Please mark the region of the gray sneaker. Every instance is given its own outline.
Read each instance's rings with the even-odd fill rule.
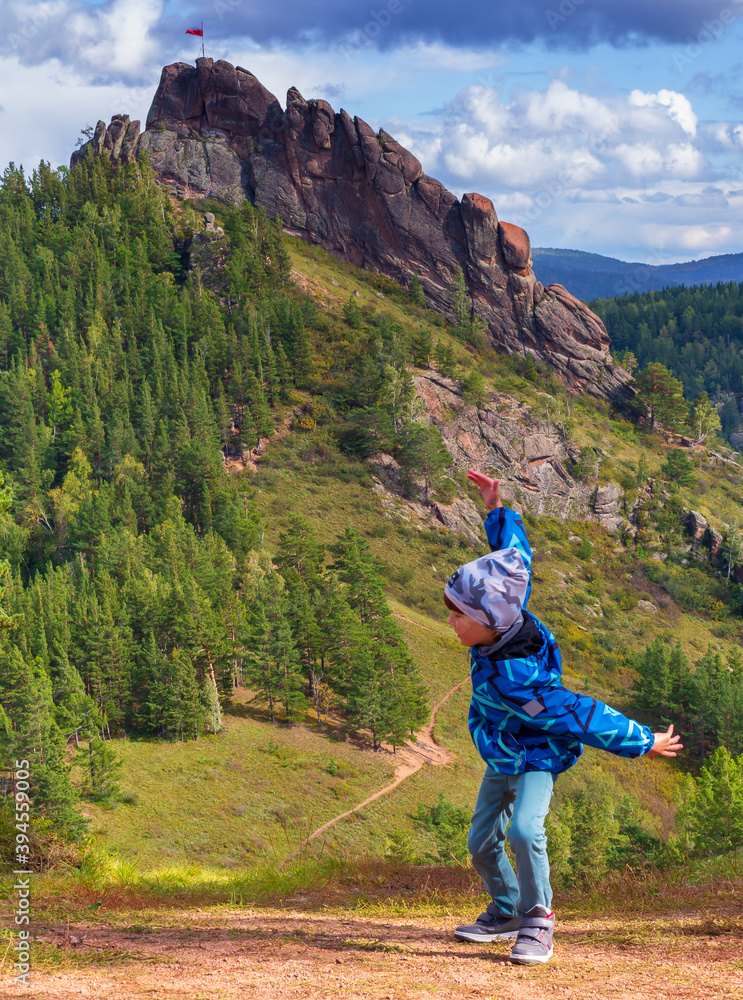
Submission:
[[[544,906],[536,905],[522,918],[517,940],[508,959],[512,962],[522,964],[545,963],[553,956],[553,933],[555,918],[554,913],[550,913]]]
[[[521,923],[521,918],[517,916],[505,916],[500,914],[495,903],[491,902],[484,913],[478,917],[475,924],[458,926],[454,932],[455,937],[460,940],[486,943],[501,939],[513,938],[517,936]]]

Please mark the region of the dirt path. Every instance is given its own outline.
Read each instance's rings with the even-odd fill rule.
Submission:
[[[424,914],[416,911],[416,893],[422,888],[410,880],[410,894],[399,898],[389,912],[339,908],[309,909],[292,900],[282,910],[227,907],[122,914],[110,925],[102,919],[93,926],[81,917],[71,922],[70,935],[77,943],[64,953],[66,927],[62,922],[36,931],[65,963],[48,972],[34,971],[29,989],[2,977],[0,997],[22,996],[42,1000],[142,1000],[304,1000],[309,997],[325,1000],[519,1000],[731,1000],[743,996],[743,924],[733,902],[701,914],[682,910],[652,913],[628,912],[606,916],[567,916],[557,924],[554,959],[547,965],[529,969],[508,963],[509,942],[484,945],[458,943],[452,936],[452,927],[472,917],[477,900],[464,898]]]
[[[316,830],[300,844],[299,848],[284,859],[282,868],[290,861],[302,853],[311,842],[337,823],[391,792],[427,764],[441,766],[452,762],[454,758],[450,751],[436,743],[434,733],[436,715],[442,707],[470,678],[466,678],[451,688],[440,702],[433,708],[429,724],[417,734],[415,743],[408,741],[398,751],[396,755],[400,762],[396,768],[393,782],[370,796],[354,807],[328,821]]]

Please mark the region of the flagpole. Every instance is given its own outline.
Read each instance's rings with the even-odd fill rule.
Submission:
[[[205,58],[205,52],[203,34],[203,21],[201,22],[202,38],[202,58]]]

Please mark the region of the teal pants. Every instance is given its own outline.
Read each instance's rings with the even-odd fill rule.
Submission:
[[[550,910],[552,895],[544,820],[548,811],[556,776],[550,772],[532,771],[516,775],[503,775],[487,767],[479,792],[468,837],[468,846],[474,866],[501,914],[505,916],[523,915],[538,903]],[[504,850],[507,835],[516,863],[516,873]]]

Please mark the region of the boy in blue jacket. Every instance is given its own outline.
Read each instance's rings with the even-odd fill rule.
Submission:
[[[552,957],[554,919],[544,823],[557,775],[572,766],[582,752],[582,742],[625,757],[674,756],[682,746],[671,725],[666,733],[656,733],[591,697],[573,693],[561,685],[561,656],[553,634],[526,609],[531,587],[531,551],[520,516],[501,505],[498,481],[470,469],[467,477],[477,485],[490,512],[484,523],[492,552],[456,570],[445,587],[445,601],[451,612],[448,621],[464,645],[471,647],[472,698],[469,713],[469,727],[474,744],[487,765],[469,832],[468,849],[492,901],[474,924],[457,927],[454,935],[461,940],[486,942],[517,937],[509,959],[517,963],[545,963]],[[506,828],[516,862],[516,875],[504,850]]]

